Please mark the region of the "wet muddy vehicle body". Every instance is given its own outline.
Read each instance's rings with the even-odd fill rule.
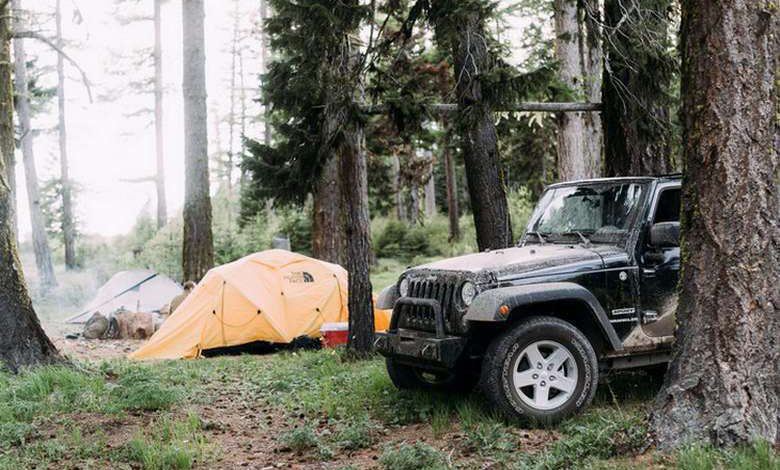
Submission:
[[[554,423],[585,408],[593,398],[600,376],[611,370],[643,368],[662,373],[670,358],[677,301],[676,287],[680,266],[679,234],[680,176],[595,179],[557,184],[547,187],[530,219],[525,234],[518,246],[448,259],[408,269],[395,284],[381,292],[377,306],[394,310],[389,330],[376,336],[375,347],[386,359],[389,376],[398,388],[433,388],[469,390],[478,384],[494,406],[506,416],[544,424]]]

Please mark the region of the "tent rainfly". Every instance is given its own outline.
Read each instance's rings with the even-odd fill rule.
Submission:
[[[132,271],[121,271],[112,276],[98,291],[95,297],[84,306],[79,313],[67,319],[66,323],[86,323],[94,313],[99,312],[106,316],[121,308],[134,312],[157,312],[173,298],[182,292],[181,286],[166,276],[147,270],[134,270]]]

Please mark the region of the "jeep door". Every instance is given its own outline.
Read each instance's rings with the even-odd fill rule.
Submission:
[[[680,271],[680,253],[679,240],[674,241],[660,237],[654,241],[651,235],[653,224],[663,224],[659,228],[672,229],[680,220],[680,182],[661,183],[657,186],[642,240],[640,260],[640,318],[643,330],[648,336],[661,337],[674,335],[675,317],[678,301],[677,285]]]

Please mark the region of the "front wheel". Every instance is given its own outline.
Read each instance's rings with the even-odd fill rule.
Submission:
[[[520,322],[512,329],[495,339],[489,347],[483,361],[481,384],[483,391],[501,413],[508,417],[545,425],[554,424],[569,416],[579,412],[589,404],[595,394],[598,381],[598,364],[594,350],[586,336],[570,323],[553,317],[531,317]]]

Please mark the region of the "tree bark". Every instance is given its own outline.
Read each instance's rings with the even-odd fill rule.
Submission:
[[[500,169],[497,142],[497,135],[492,111],[482,101],[482,89],[479,74],[489,68],[490,57],[484,40],[478,40],[486,35],[478,13],[467,14],[453,52],[455,77],[461,77],[456,86],[458,101],[458,120],[461,128],[462,146],[466,169],[468,187],[477,235],[477,240],[480,251],[508,247],[512,242],[511,227],[503,176]]]
[[[13,372],[17,372],[20,368],[37,364],[61,362],[61,359],[55,347],[44,332],[33,309],[24,280],[21,263],[18,257],[15,238],[11,224],[0,222],[0,287],[0,362]],[[5,164],[8,160],[5,153],[9,147],[13,149],[13,133],[7,132],[7,122],[3,122],[1,127],[0,158],[0,221],[11,220],[11,192],[7,180],[7,171]],[[0,103],[0,116],[6,117],[11,116],[13,107],[11,71],[9,62],[4,62],[0,67],[0,95],[3,99]],[[8,4],[3,4],[0,14],[0,50],[8,58],[10,36]]]
[[[606,57],[604,63],[603,98],[603,119],[605,150],[605,172],[607,176],[628,176],[669,174],[675,170],[671,160],[672,133],[670,92],[676,63],[669,51],[672,47],[668,32],[669,25],[668,12],[672,4],[672,0],[633,0],[627,3],[623,0],[605,0],[605,23],[611,37],[605,44]]]
[[[683,1],[682,42],[683,71],[682,76],[684,161],[682,272],[676,350],[651,420],[660,449],[668,449],[699,440],[723,447],[764,439],[776,445],[779,437],[780,395],[780,290],[777,283],[780,278],[780,196],[777,180],[780,169],[777,141],[780,36],[780,14],[769,0],[736,0],[729,2]]]
[[[36,165],[33,152],[33,135],[31,125],[31,112],[30,108],[26,64],[26,57],[23,39],[17,37],[14,41],[14,57],[15,83],[17,99],[17,111],[20,133],[20,138],[24,165],[31,222],[33,245],[39,279],[42,287],[46,289],[57,285],[51,258],[51,253],[46,232],[43,214],[40,205],[40,198]],[[14,28],[20,32],[23,28],[23,23],[20,16],[21,0],[13,0],[14,18]]]
[[[165,182],[163,122],[163,95],[164,91],[162,61],[161,14],[161,6],[162,0],[154,0],[154,48],[153,52],[154,60],[154,115],[156,168],[155,183],[157,202],[157,229],[164,227],[167,223],[167,201],[165,187]]]
[[[598,60],[598,53],[592,53],[596,57],[585,56],[584,35],[581,30],[580,11],[577,0],[555,0],[554,12],[555,28],[555,49],[561,81],[577,95],[585,94],[590,97],[593,83],[598,83],[596,77],[588,77],[586,68],[592,68],[591,60]],[[597,177],[600,173],[600,136],[592,116],[586,120],[584,113],[575,112],[573,113],[559,113],[558,118],[558,170],[559,178],[564,181]],[[594,45],[588,44],[587,50],[593,52],[599,40],[594,37]]]
[[[73,216],[71,189],[71,184],[69,176],[69,165],[67,153],[67,138],[65,112],[65,86],[64,59],[61,54],[57,54],[57,66],[58,86],[57,90],[58,100],[58,126],[60,161],[60,175],[62,190],[62,224],[65,268],[70,270],[77,268],[75,249],[75,228]],[[57,0],[55,16],[56,26],[57,46],[63,50],[61,0]]]
[[[204,17],[203,0],[183,0],[183,90],[185,146],[185,200],[183,214],[183,280],[199,281],[213,265],[212,211],[209,190],[209,179],[207,137],[207,118],[204,45]]]
[[[337,264],[344,265],[346,261],[346,242],[342,212],[342,187],[339,174],[340,168],[338,155],[332,155],[325,163],[313,197],[314,202],[312,251],[315,258]]]
[[[352,354],[360,357],[367,356],[373,350],[374,332],[374,321],[372,291],[369,273],[371,247],[370,242],[370,220],[369,215],[367,165],[364,144],[363,130],[357,122],[351,121],[344,132],[344,139],[338,150],[341,167],[345,225],[347,256],[346,266],[349,273],[349,336],[348,347]]]

